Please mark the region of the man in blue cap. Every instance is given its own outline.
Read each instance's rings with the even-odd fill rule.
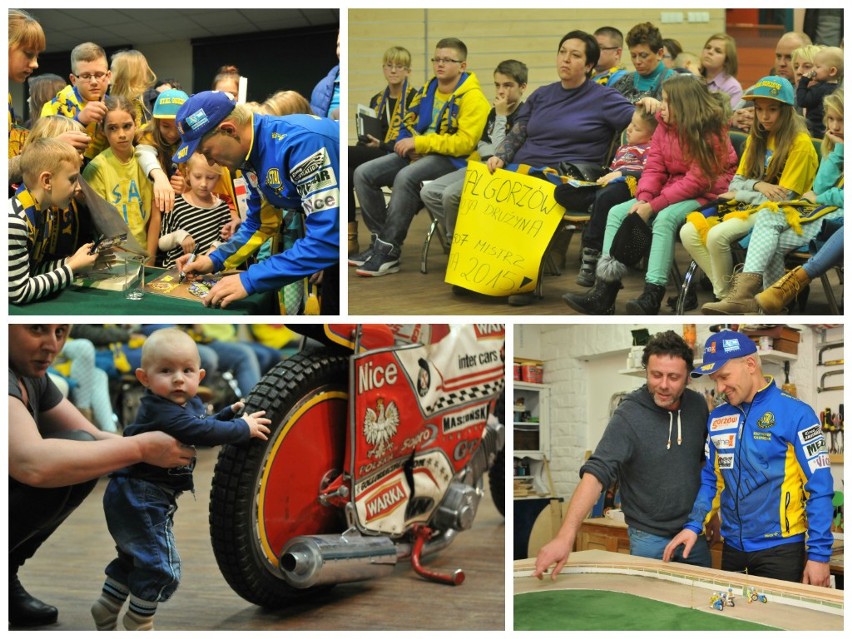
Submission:
[[[290,248],[250,267],[243,273],[222,278],[205,298],[204,304],[223,307],[252,293],[273,290],[323,271],[323,313],[337,313],[338,304],[339,252],[339,127],[334,121],[309,115],[270,116],[255,114],[243,105],[238,105],[227,92],[207,91],[190,96],[176,115],[176,124],[181,136],[181,144],[173,159],[177,163],[185,162],[195,152],[201,153],[209,161],[226,167],[232,172],[243,169],[250,192],[246,219],[234,236],[207,256],[200,256],[190,263],[190,254],[177,259],[178,269],[188,275],[215,272],[241,264],[278,230],[282,216],[261,214],[261,195],[273,206],[286,212],[301,209],[305,216],[305,234]]]
[[[703,364],[690,374],[694,377],[709,375],[728,402],[713,410],[708,421],[708,454],[701,478],[701,487],[684,528],[668,545],[663,554],[664,561],[670,560],[679,546],[683,546],[683,557],[688,555],[717,494],[717,480],[721,481],[721,535],[724,539],[722,570],[829,587],[829,563],[833,538],[831,531],[833,484],[828,456],[819,420],[812,409],[803,402],[777,388],[772,377],[764,378],[755,343],[743,333],[724,330],[711,336],[705,343]]]

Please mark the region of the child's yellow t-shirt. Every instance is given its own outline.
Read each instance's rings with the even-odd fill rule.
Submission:
[[[109,147],[92,160],[83,171],[83,178],[99,195],[116,207],[128,226],[131,233],[143,249],[147,247],[147,228],[150,221],[153,196],[153,185],[147,179],[133,154],[128,162],[122,163],[113,153]]]

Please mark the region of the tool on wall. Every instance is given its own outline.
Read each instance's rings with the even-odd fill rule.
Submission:
[[[785,380],[782,386],[782,391],[794,397],[797,397],[797,390],[796,385],[789,382],[790,362],[785,360],[784,364],[784,368]]]
[[[828,391],[841,390],[845,389],[843,384],[829,387],[825,386],[825,382],[826,378],[834,376],[843,375],[843,370],[832,370],[834,371],[829,371],[823,374],[820,379],[820,384],[816,391],[819,393]]]
[[[843,348],[843,342],[838,342],[821,346],[818,353],[818,365],[825,366],[842,365],[844,361],[842,358],[833,360],[823,361],[823,355],[826,351],[838,348]]]

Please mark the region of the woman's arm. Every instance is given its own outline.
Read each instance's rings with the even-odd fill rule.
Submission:
[[[121,437],[99,431],[80,414],[66,398],[52,409],[41,414],[39,418],[47,432],[83,430],[93,435],[97,441],[82,441],[48,438],[43,438],[36,423],[20,399],[9,396],[9,476],[29,486],[45,488],[67,486],[90,480],[132,464],[144,461],[165,468],[183,466],[192,460],[193,449],[181,446],[173,437],[160,432],[143,434],[130,437]]]

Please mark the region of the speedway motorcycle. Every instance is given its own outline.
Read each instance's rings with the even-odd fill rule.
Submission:
[[[495,412],[495,404],[504,389],[504,325],[358,325],[290,326],[322,342],[325,346],[304,351],[272,368],[246,399],[245,413],[265,410],[273,425],[268,441],[222,447],[215,469],[210,499],[210,524],[213,549],[219,568],[232,589],[247,601],[268,608],[280,608],[336,584],[374,578],[390,573],[400,559],[409,558],[414,571],[428,579],[457,586],[465,579],[461,568],[447,575],[424,568],[420,559],[449,545],[458,533],[472,526],[487,474],[497,509],[504,514],[504,432],[502,407]]]

